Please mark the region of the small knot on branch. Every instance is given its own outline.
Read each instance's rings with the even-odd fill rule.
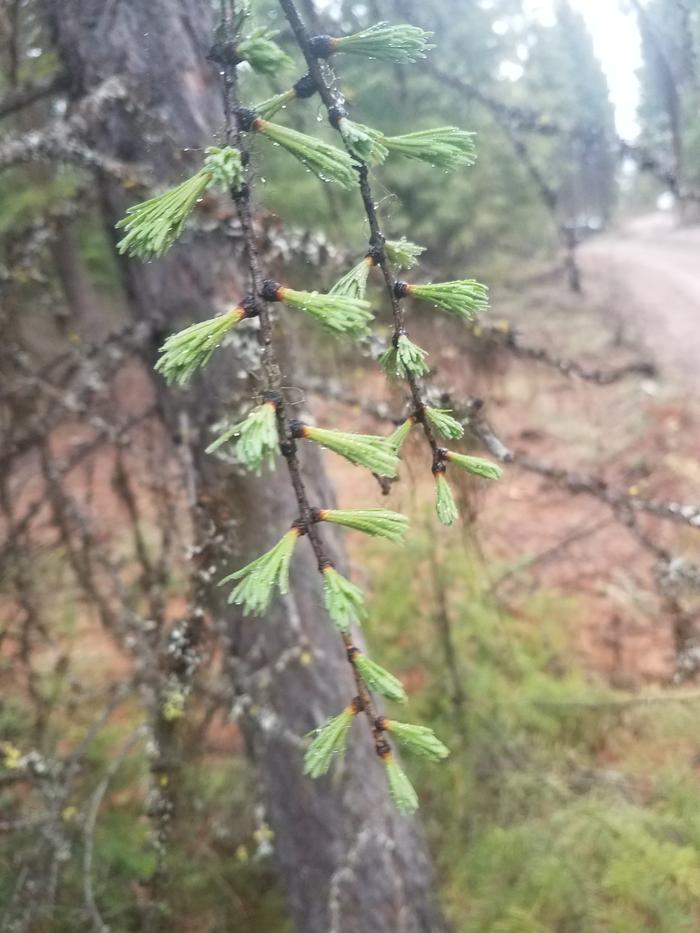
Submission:
[[[335,39],[328,35],[323,34],[311,37],[309,41],[309,48],[314,57],[324,59],[328,58],[335,52]]]
[[[256,317],[259,315],[256,298],[253,294],[248,294],[240,301],[240,307],[244,312],[244,316],[246,319]]]
[[[254,129],[256,123],[259,118],[255,110],[242,106],[236,108],[236,116],[240,130],[244,132],[248,132]]]
[[[310,73],[306,73],[293,85],[293,89],[297,98],[300,99],[306,99],[312,97],[317,91],[317,86],[314,78]]]
[[[434,475],[443,474],[446,472],[446,465],[448,450],[444,448],[437,447],[434,452],[432,468],[432,472]]]
[[[349,117],[348,111],[347,111],[340,103],[328,108],[328,118],[330,123],[333,128],[338,129],[340,120]]]
[[[267,279],[264,280],[260,291],[260,295],[265,301],[272,302],[277,302],[281,300],[280,291],[282,287],[280,283],[274,280]]]
[[[221,66],[235,67],[244,60],[240,55],[234,43],[229,40],[222,40],[214,43],[207,54],[207,59]]]
[[[391,748],[388,742],[384,739],[378,739],[375,745],[375,749],[376,753],[380,758],[384,759],[388,758],[391,754]]]
[[[306,535],[308,531],[308,523],[303,517],[299,517],[292,523],[291,528],[296,529],[300,537]]]
[[[384,258],[384,249],[383,244],[377,245],[373,245],[367,253],[367,258],[371,260],[373,266],[380,266]]]

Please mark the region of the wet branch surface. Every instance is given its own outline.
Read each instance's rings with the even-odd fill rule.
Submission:
[[[322,537],[313,517],[314,513],[301,472],[296,441],[283,397],[281,368],[273,346],[273,327],[268,303],[262,296],[264,277],[253,221],[251,191],[252,171],[250,154],[238,114],[241,103],[239,95],[236,66],[231,64],[231,57],[225,55],[222,64],[224,75],[224,101],[227,143],[234,143],[241,153],[246,170],[245,180],[239,192],[232,194],[240,217],[244,245],[253,292],[250,298],[260,323],[258,335],[261,354],[261,362],[270,399],[274,401],[281,443],[280,449],[286,463],[299,511],[298,526],[301,533],[307,535],[315,555],[320,574],[331,564]],[[351,635],[340,632],[346,650],[363,710],[368,720],[378,754],[385,753],[387,746],[382,729],[378,727],[379,715],[372,695],[351,659],[351,652],[354,647]],[[234,48],[237,40],[232,27],[235,11],[235,0],[223,1],[222,8],[221,32],[226,44]]]
[[[407,335],[404,310],[395,290],[396,280],[384,249],[385,238],[380,226],[369,178],[369,170],[366,164],[360,162],[359,183],[361,196],[370,231],[369,245],[381,271],[391,305],[394,325],[393,342],[397,342],[401,335]],[[323,67],[312,51],[311,37],[301,17],[293,0],[280,0],[280,4],[299,44],[316,87],[326,109],[331,125],[335,125],[339,116],[346,114],[345,100],[333,85],[326,80]],[[406,377],[414,409],[413,415],[421,425],[432,454],[433,466],[440,465],[442,458],[434,433],[425,416],[425,404],[420,381],[407,370]],[[344,139],[342,144],[347,148]]]

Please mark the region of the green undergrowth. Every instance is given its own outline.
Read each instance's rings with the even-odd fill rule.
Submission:
[[[501,607],[489,596],[486,570],[462,531],[436,533],[431,519],[414,521],[407,545],[395,549],[387,567],[385,543],[360,540],[362,565],[373,569],[366,635],[370,645],[405,682],[411,718],[432,727],[452,752],[439,769],[404,754],[404,766],[417,786],[443,904],[455,933],[689,933],[700,928],[700,813],[695,765],[697,704],[662,699],[642,704],[580,670],[569,637],[581,618],[576,600],[543,589]],[[271,856],[275,840],[259,808],[255,774],[242,754],[231,749],[229,724],[213,744],[194,740],[202,711],[195,702],[184,723],[180,818],[175,820],[161,902],[168,905],[165,927],[174,931],[235,929],[244,933],[291,933]],[[141,742],[120,764],[102,801],[95,830],[92,873],[95,898],[105,923],[114,931],[142,930],[155,861],[147,815],[150,782],[146,747]],[[144,714],[136,697],[128,700],[92,743],[60,820],[69,852],[52,915],[37,921],[38,933],[77,933],[91,928],[84,904],[85,804]],[[55,701],[56,709],[42,744],[46,750],[78,744],[92,718],[90,707],[72,713],[53,670],[43,673],[43,687]],[[0,837],[0,901],[9,902],[16,879],[16,864],[38,844],[35,827]],[[23,752],[32,747],[30,718],[19,692],[0,709],[3,739]],[[0,810],[38,815],[46,809],[40,794],[16,788],[0,762]],[[405,719],[405,711],[387,704],[387,713]],[[491,579],[505,569],[489,561]]]
[[[700,814],[693,748],[697,703],[662,701],[642,705],[583,674],[568,640],[577,619],[576,602],[543,590],[507,612],[489,598],[480,560],[452,534],[436,540],[415,528],[408,544],[392,561],[391,572],[376,579],[368,637],[409,686],[412,714],[433,727],[453,752],[439,770],[408,760],[408,772],[417,784],[447,912],[458,933],[638,933],[641,929],[674,933],[700,929]],[[445,654],[451,653],[456,676],[449,677]],[[448,625],[452,647],[445,645]]]

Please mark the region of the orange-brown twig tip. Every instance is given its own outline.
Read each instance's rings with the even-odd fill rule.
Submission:
[[[326,520],[327,510],[323,509],[319,509],[317,515],[318,513],[318,521],[322,521]]]
[[[252,123],[252,131],[264,132],[264,130],[267,125],[267,121],[260,117],[256,117]]]
[[[229,312],[235,319],[236,323],[245,318],[248,314],[247,309],[242,305],[238,305]]]
[[[379,739],[376,743],[375,748],[376,754],[388,765],[393,759],[391,748],[388,742],[383,739]]]
[[[296,419],[290,419],[288,423],[289,432],[294,439],[306,437],[308,428],[304,423]]]
[[[357,715],[364,710],[364,704],[362,700],[359,696],[355,696],[350,704],[346,709],[346,713],[353,715]]]
[[[283,296],[286,291],[280,283],[271,279],[264,280],[260,289],[260,295],[265,301],[274,302],[283,300]]]

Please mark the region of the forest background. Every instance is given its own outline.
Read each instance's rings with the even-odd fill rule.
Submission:
[[[421,281],[471,276],[490,285],[491,311],[469,329],[416,307],[411,334],[430,351],[433,397],[463,421],[470,451],[502,461],[504,478],[489,488],[467,476],[454,482],[462,522],[448,530],[435,523],[432,478],[409,440],[401,479],[384,499],[375,479],[329,454],[306,465],[321,490],[335,489],[342,507],[365,501],[409,514],[413,532],[400,550],[347,534],[347,567],[371,595],[366,640],[403,678],[417,720],[433,727],[453,751],[440,767],[405,762],[421,796],[420,822],[395,822],[362,759],[319,789],[300,774],[305,733],[326,716],[335,668],[290,632],[288,606],[268,620],[244,620],[214,592],[219,570],[272,544],[284,496],[273,480],[251,486],[231,460],[202,454],[223,417],[246,410],[256,364],[251,339],[236,344],[237,356],[186,391],[168,390],[151,370],[162,338],[242,288],[241,230],[230,202],[206,195],[170,265],[140,264],[116,254],[113,224],[128,205],[185,176],[222,132],[218,68],[207,58],[219,6],[202,1],[102,4],[70,0],[3,0],[0,4],[0,528],[0,921],[3,930],[365,931],[352,917],[390,903],[396,929],[500,933],[559,931],[692,931],[700,928],[700,830],[696,714],[700,698],[699,381],[700,9],[693,0],[632,0],[621,7],[642,51],[637,137],[620,137],[606,76],[581,13],[558,1],[545,19],[520,0],[298,4],[311,31],[341,36],[383,20],[416,24],[435,33],[430,57],[408,67],[344,60],[341,85],[358,120],[393,135],[449,122],[477,133],[478,161],[453,175],[404,159],[375,170],[374,190],[384,229],[428,247],[418,265]],[[255,145],[256,223],[267,267],[312,287],[331,286],[366,249],[366,225],[352,195],[322,184],[282,152]],[[388,434],[403,410],[401,392],[387,387],[371,344],[361,354],[285,318],[286,391],[290,404],[342,429]],[[248,103],[284,90],[303,73],[302,60],[277,4],[257,1],[254,22],[274,26],[297,68],[270,78],[240,70]],[[333,141],[317,98],[288,106],[278,121]]]

